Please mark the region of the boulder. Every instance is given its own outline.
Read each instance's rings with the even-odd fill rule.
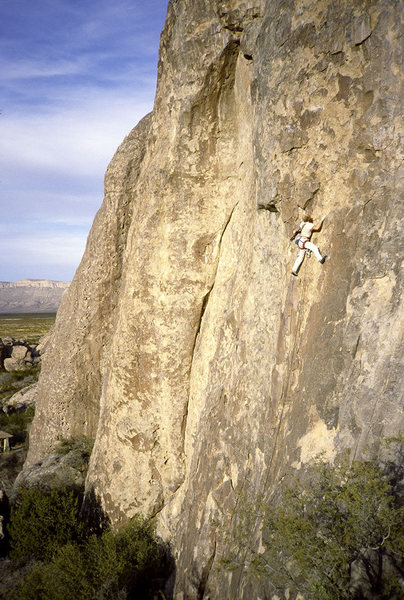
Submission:
[[[29,349],[24,345],[22,345],[18,344],[13,347],[12,352],[11,358],[18,361],[18,360],[22,360],[23,362],[27,357],[29,353],[29,357],[30,356]]]
[[[3,410],[6,414],[10,414],[14,412],[20,412],[26,410],[27,408],[35,406],[36,396],[37,384],[33,384],[28,386],[17,392],[10,398],[4,401],[2,406]]]
[[[88,465],[88,454],[79,447],[76,447],[64,453],[57,450],[49,454],[40,461],[28,469],[24,469],[18,476],[15,482],[12,493],[12,502],[18,495],[20,490],[33,487],[48,491],[52,489],[66,489],[78,491],[83,491]]]
[[[37,364],[40,363],[40,356],[36,346],[31,346],[24,340],[15,340],[11,338],[3,338],[2,347],[0,344],[0,358],[2,355],[2,363],[0,366],[7,371],[22,371],[29,370],[33,364]]]
[[[32,364],[30,361],[23,359],[19,359],[11,357],[10,358],[6,358],[4,361],[4,369],[9,372],[14,371],[26,371],[32,368]]]

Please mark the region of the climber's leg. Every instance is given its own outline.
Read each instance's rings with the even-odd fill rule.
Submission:
[[[319,262],[323,263],[325,259],[326,258],[322,256],[317,246],[311,242],[309,241],[307,241],[305,245],[305,248],[308,249],[313,252]]]
[[[293,265],[292,270],[292,274],[297,275],[297,274],[302,263],[304,259],[305,255],[305,250],[303,249],[299,249],[297,258],[296,259]]]

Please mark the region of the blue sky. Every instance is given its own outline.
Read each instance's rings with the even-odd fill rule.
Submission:
[[[106,168],[118,145],[135,124],[152,108],[155,91],[159,39],[169,0],[0,0],[0,281],[13,281],[23,278],[42,278],[60,280],[71,280],[82,256],[90,226],[103,198],[103,179]]]

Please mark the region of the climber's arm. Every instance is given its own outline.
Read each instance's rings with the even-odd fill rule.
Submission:
[[[291,237],[290,236],[290,241],[293,241],[297,234],[298,233],[301,231],[301,227],[300,226],[294,230]]]
[[[290,237],[290,241],[292,242],[300,231],[302,230],[301,227],[296,227],[298,228],[294,229],[292,235]]]
[[[313,226],[312,232],[319,232],[321,230],[323,223],[325,219],[324,215],[318,225]]]

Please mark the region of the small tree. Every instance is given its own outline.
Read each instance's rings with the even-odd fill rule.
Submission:
[[[14,556],[36,558],[31,563],[29,571],[17,584],[8,596],[12,600],[115,600],[119,598],[151,600],[159,593],[172,569],[172,565],[168,547],[156,537],[154,523],[137,515],[115,531],[108,528],[98,534],[91,533],[87,536],[80,531],[81,525],[77,527],[76,532],[64,527],[66,512],[62,503],[57,504],[62,512],[54,521],[55,528],[62,524],[62,531],[57,539],[48,528],[48,517],[41,497],[39,503],[41,510],[36,512],[30,509],[38,504],[38,498],[35,494],[33,503],[26,500],[21,505],[20,510],[14,519],[14,531],[22,533],[22,540],[14,545]],[[42,537],[44,548],[41,552],[32,537],[35,525]],[[31,499],[33,494],[28,493],[24,498]],[[25,518],[32,523],[27,526]]]
[[[11,510],[9,529],[11,540],[11,557],[16,558],[35,558],[39,560],[50,560],[61,546],[76,538],[79,506],[77,496],[72,492],[64,490],[54,490],[46,492],[34,488],[25,491],[19,504]]]
[[[335,467],[319,459],[315,464],[311,475],[305,484],[297,482],[287,487],[277,499],[266,503],[255,512],[256,516],[262,518],[262,548],[260,553],[251,553],[248,563],[254,574],[270,582],[274,589],[279,592],[287,588],[302,592],[307,600],[350,600],[368,598],[383,600],[398,600],[404,597],[404,511],[397,490],[397,483],[387,477],[388,468],[380,467],[374,461],[345,463]],[[238,553],[245,552],[245,542]],[[233,557],[230,563],[236,564]]]

